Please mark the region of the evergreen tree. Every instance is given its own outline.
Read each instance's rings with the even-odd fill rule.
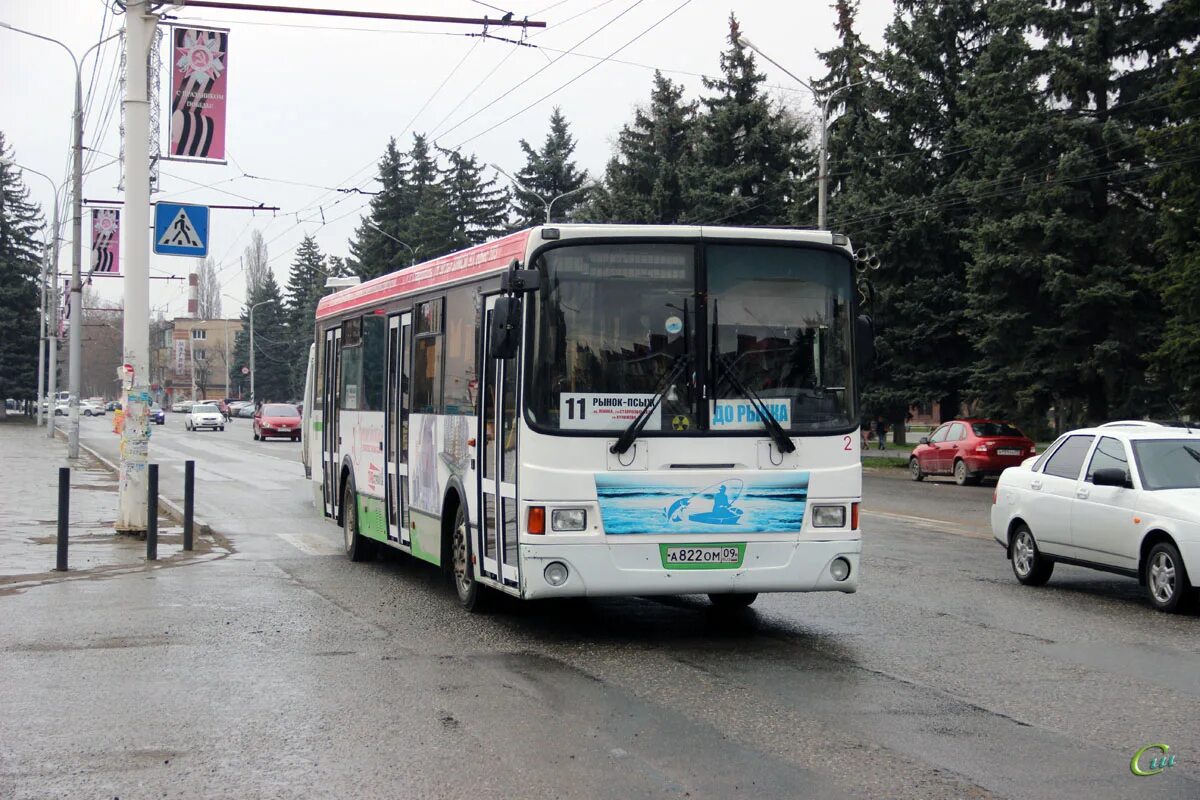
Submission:
[[[414,145],[408,156],[408,187],[413,197],[414,213],[401,228],[401,239],[414,249],[417,261],[424,261],[455,250],[455,220],[448,195],[443,186],[441,169],[425,137],[414,133]]]
[[[689,222],[737,225],[786,224],[798,181],[803,174],[811,174],[812,155],[805,145],[808,133],[804,126],[771,101],[760,90],[765,77],[757,72],[753,53],[742,45],[737,19],[730,14],[729,48],[720,57],[721,77],[703,80],[711,95],[702,99],[704,110],[698,122],[695,163],[685,174]]]
[[[834,7],[836,14],[835,31],[838,38],[837,46],[818,54],[827,66],[826,76],[813,82],[818,97],[829,102],[829,113],[827,143],[827,217],[832,220],[840,197],[846,190],[850,176],[865,174],[872,169],[869,147],[863,146],[874,137],[868,97],[872,84],[871,71],[878,57],[862,40],[855,26],[859,8],[859,0],[836,0]],[[792,223],[799,225],[810,224],[817,214],[816,203],[809,199],[815,195],[815,182],[799,184],[797,201],[793,205]]]
[[[41,226],[40,214],[35,206],[29,202],[29,191],[22,181],[18,168],[1,160],[12,155],[0,132],[0,332],[0,399],[33,399],[37,391],[38,332],[38,288],[41,248],[35,238]]]
[[[615,154],[607,166],[604,185],[585,206],[584,217],[604,222],[660,224],[677,224],[687,216],[683,176],[693,166],[694,128],[696,104],[683,102],[683,87],[672,82],[656,70],[648,107],[636,109],[633,121],[623,127],[618,135]]]
[[[1158,382],[1181,411],[1200,418],[1200,226],[1200,163],[1194,156],[1200,152],[1200,127],[1196,124],[1200,102],[1200,49],[1184,47],[1166,68],[1167,78],[1159,85],[1162,93],[1148,102],[1160,106],[1164,114],[1162,127],[1148,135],[1150,157],[1161,169],[1154,174],[1151,189],[1162,198],[1156,213],[1162,226],[1156,249],[1164,261],[1153,280],[1167,315],[1162,341],[1152,356]],[[1169,0],[1162,6],[1160,30],[1172,32],[1181,42],[1196,40],[1200,16],[1194,13],[1194,4],[1181,0]],[[1174,415],[1174,407],[1155,411]]]
[[[241,367],[250,365],[249,345],[250,309],[260,303],[254,310],[254,388],[256,400],[267,402],[283,402],[298,396],[293,394],[289,371],[293,345],[287,323],[287,314],[279,286],[272,272],[268,270],[261,286],[247,297],[247,304],[242,315],[243,331],[236,335],[230,374],[232,384],[242,383],[245,396],[249,396],[249,378],[240,374]]]
[[[936,4],[915,0],[898,0],[893,20],[885,34],[885,48],[870,71],[871,83],[863,101],[868,113],[860,119],[859,161],[864,167],[848,178],[836,203],[831,227],[847,230],[857,246],[868,246],[878,253],[884,268],[872,275],[876,290],[873,308],[878,332],[876,377],[864,393],[864,405],[871,414],[884,414],[899,437],[911,405],[940,400],[943,418],[957,416],[966,391],[973,355],[967,320],[966,266],[969,259],[962,238],[969,211],[956,178],[973,157],[961,141],[959,91],[987,37],[980,4],[962,0]]]
[[[306,374],[308,349],[314,340],[314,334],[316,307],[325,290],[324,286],[327,275],[324,257],[315,239],[307,235],[297,249],[286,287],[285,314],[290,345],[288,357],[290,395],[296,397],[302,393]]]
[[[454,222],[453,245],[455,250],[484,242],[504,234],[508,227],[509,192],[504,188],[497,186],[497,179],[484,179],[483,168],[474,155],[463,156],[458,150],[438,149],[447,158],[449,165],[443,174],[442,185]]]
[[[1161,98],[1157,91],[1163,78],[1164,42],[1158,39],[1162,18],[1142,0],[1059,0],[1035,16],[1035,30],[1045,41],[1046,105],[1056,110],[1049,173],[1044,179],[1052,191],[1054,272],[1045,279],[1060,318],[1046,332],[1055,342],[1051,374],[1056,416],[1062,426],[1144,413],[1148,399],[1143,355],[1158,346],[1162,321],[1148,283],[1157,265],[1152,246],[1158,228],[1156,215],[1144,199],[1147,159],[1139,134],[1146,122],[1156,120]],[[1145,103],[1149,91],[1155,90],[1154,98]]]
[[[580,191],[588,182],[587,172],[578,170],[572,157],[576,146],[575,139],[570,133],[568,124],[560,109],[555,107],[550,118],[550,129],[540,149],[536,150],[523,138],[519,141],[527,163],[516,176],[527,191],[514,186],[515,210],[521,228],[546,222],[546,203],[559,196],[574,192],[553,203],[553,220],[572,220],[574,210],[584,201],[586,192]]]
[[[370,201],[368,214],[362,221],[348,247],[357,273],[364,281],[409,266],[412,262],[412,256],[407,248],[395,240],[405,241],[401,235],[404,224],[415,212],[415,202],[408,185],[406,160],[399,151],[394,138],[389,141],[379,165],[380,192]]]

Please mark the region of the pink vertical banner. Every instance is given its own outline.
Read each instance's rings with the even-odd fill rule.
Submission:
[[[170,137],[169,157],[224,162],[225,155],[228,30],[173,26],[171,30],[172,47]]]
[[[99,273],[119,274],[119,243],[120,213],[118,209],[92,208],[92,233],[91,266],[92,271]]]

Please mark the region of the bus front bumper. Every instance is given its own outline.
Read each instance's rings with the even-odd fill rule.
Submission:
[[[747,593],[837,591],[853,594],[858,586],[861,546],[861,539],[826,541],[757,541],[748,543],[742,564],[735,568],[664,568],[660,543],[636,542],[521,545],[524,597],[530,599],[552,597],[595,596],[670,595],[705,593]],[[568,571],[567,580],[559,586],[550,585],[546,576],[546,568],[555,561],[565,565]],[[850,564],[849,576],[839,582],[831,575],[831,565],[840,557]]]

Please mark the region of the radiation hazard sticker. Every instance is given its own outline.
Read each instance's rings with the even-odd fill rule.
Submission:
[[[690,429],[690,420],[688,416],[684,415],[675,415],[672,420],[672,428],[676,431],[684,431]]]

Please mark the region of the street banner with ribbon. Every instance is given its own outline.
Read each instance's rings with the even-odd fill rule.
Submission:
[[[118,209],[102,208],[92,208],[92,227],[91,270],[98,273],[119,274],[119,239],[120,213]]]
[[[171,94],[169,159],[199,160],[225,163],[228,45],[228,29],[220,29],[171,26]]]

